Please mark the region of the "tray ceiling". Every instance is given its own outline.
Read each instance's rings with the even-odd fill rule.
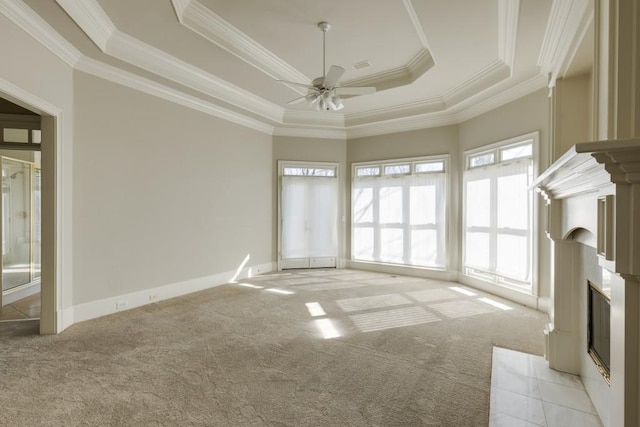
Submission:
[[[131,86],[143,82],[147,92],[163,93],[163,97],[184,95],[181,102],[218,116],[220,111],[274,134],[354,137],[456,123],[550,84],[549,75],[557,78],[577,52],[582,52],[579,63],[583,70],[590,60],[588,49],[578,49],[593,19],[588,0],[321,0],[242,0],[14,0],[15,5],[0,12],[24,15],[60,39],[55,42],[65,50],[76,68],[126,82]],[[378,93],[346,99],[341,112],[315,112],[303,103],[289,106],[287,102],[300,96],[303,90],[276,82],[280,79],[307,83],[322,74],[322,32],[316,27],[319,21],[328,21],[332,26],[326,37],[326,67],[335,64],[346,69],[341,86],[374,85]],[[366,62],[365,68],[354,66]]]

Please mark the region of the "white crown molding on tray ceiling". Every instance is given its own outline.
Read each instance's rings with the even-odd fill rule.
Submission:
[[[447,99],[440,97],[364,112],[348,114],[327,114],[315,112],[281,111],[274,115],[272,110],[267,115],[256,113],[265,119],[276,118],[271,123],[256,119],[151,80],[85,56],[21,0],[0,0],[0,12],[70,66],[79,70],[176,103],[268,134],[339,139],[352,138],[412,130],[459,123],[489,111],[546,86],[548,82],[546,70],[560,70],[566,65],[567,55],[572,55],[584,34],[586,26],[593,18],[593,14],[583,8],[586,0],[570,0],[573,4],[568,10],[561,0],[555,0],[549,20],[539,62],[544,62],[543,73],[511,86],[494,91],[497,85],[474,95],[472,88],[484,79],[492,79],[491,73],[504,73],[503,68],[494,62],[446,93]],[[55,0],[81,9],[95,5],[100,9],[84,17],[86,30],[94,33],[95,41],[108,50],[110,43],[128,45],[127,37],[114,36],[114,25],[94,0]],[[508,40],[500,43],[500,59],[503,65],[508,65],[511,49],[515,48],[515,34],[517,25],[507,24],[516,14],[518,0],[500,0],[499,4],[508,6],[500,15],[509,19],[501,19],[501,32]],[[229,90],[226,95],[244,97],[245,90]],[[194,0],[173,0],[175,5],[187,5]],[[575,23],[563,29],[561,23],[569,19]],[[145,60],[153,62],[158,56],[151,55]],[[572,15],[581,9],[583,14],[578,17]],[[465,99],[461,92],[468,92],[471,96]],[[135,51],[142,46],[133,41]],[[563,49],[553,48],[554,43],[558,43]],[[259,111],[254,104],[249,111]],[[159,51],[160,59],[164,57],[164,52]],[[124,52],[133,48],[124,46]],[[274,105],[258,98],[269,106]],[[175,67],[175,63],[167,66]]]
[[[174,103],[231,122],[268,134],[273,134],[274,126],[206,101],[201,98],[190,95],[178,90],[158,83],[152,80],[104,63],[86,56],[77,63],[76,69],[101,78],[130,88]]]
[[[198,1],[192,0],[171,0],[180,23],[186,27],[274,79],[305,82],[312,80],[299,71],[215,13]]]
[[[206,94],[275,122],[281,122],[285,109],[190,64],[118,30],[96,0],[55,0],[80,27],[102,52],[170,80]]]
[[[274,126],[184,93],[151,80],[104,63],[86,56],[51,27],[48,23],[21,0],[0,0],[0,13],[8,18],[24,31],[72,68],[104,79],[175,103],[229,121],[266,133],[273,134]]]
[[[541,67],[541,72],[549,77],[548,87],[555,87],[555,81],[560,75],[568,60],[572,59],[582,40],[587,29],[593,20],[593,7],[589,7],[591,0],[554,0],[552,6],[537,64]]]
[[[187,28],[234,55],[274,79],[290,81],[307,82],[311,79],[253,39],[203,5],[197,0],[171,0],[178,17],[179,22]],[[422,47],[407,64],[393,69],[387,70],[361,78],[349,80],[342,83],[343,86],[375,86],[380,90],[406,85],[411,83],[432,68],[435,64],[428,46],[427,38],[417,17],[410,0],[402,0]],[[302,94],[304,90],[294,87],[290,87]]]

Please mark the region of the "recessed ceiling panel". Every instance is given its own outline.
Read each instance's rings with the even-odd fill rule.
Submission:
[[[317,22],[326,21],[332,25],[326,37],[327,65],[335,64],[347,69],[342,80],[349,80],[404,66],[422,49],[421,42],[402,1],[340,0],[247,0],[239,1],[217,0],[197,0],[276,55],[310,78],[322,75],[322,33],[317,27]],[[371,67],[359,70],[354,69],[351,65],[364,60],[371,62]]]

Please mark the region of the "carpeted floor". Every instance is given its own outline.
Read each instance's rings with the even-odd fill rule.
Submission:
[[[134,426],[456,426],[484,426],[488,424],[492,345],[538,354],[542,354],[542,331],[547,315],[473,290],[473,296],[458,284],[349,270],[315,271],[267,275],[78,324],[57,336],[36,336],[37,322],[0,324],[0,425],[19,426],[129,425]]]

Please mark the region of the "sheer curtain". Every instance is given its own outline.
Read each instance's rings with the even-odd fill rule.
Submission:
[[[464,175],[465,197],[465,267],[496,275],[503,278],[526,282],[530,281],[531,265],[531,195],[528,188],[532,178],[532,162],[529,158],[513,162],[475,168],[466,171]]]
[[[352,258],[357,260],[383,262],[441,268],[446,265],[445,216],[445,173],[426,173],[412,175],[368,177],[354,179],[352,190]]]
[[[338,182],[337,178],[316,177],[282,176],[281,205],[281,216],[282,222],[281,245],[282,259],[333,256],[338,256],[338,237],[337,233],[338,213]]]

